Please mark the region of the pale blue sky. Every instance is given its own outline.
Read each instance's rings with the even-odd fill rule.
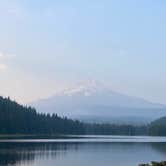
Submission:
[[[0,0],[0,84],[1,82],[0,91],[1,95],[10,96],[21,102],[27,102],[54,94],[57,90],[65,88],[82,80],[93,79],[103,81],[113,89],[131,95],[143,97],[150,100],[166,104],[166,48],[166,0],[160,0],[91,0],[86,0],[82,1],[74,0],[63,0],[59,1],[53,0]]]

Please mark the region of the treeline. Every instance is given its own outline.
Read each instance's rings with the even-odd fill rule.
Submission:
[[[0,133],[3,134],[54,134],[58,133],[65,134],[83,134],[85,131],[83,123],[76,121],[65,118],[67,117],[62,118],[58,116],[55,114],[52,115],[48,114],[41,114],[37,113],[35,109],[33,108],[20,105],[13,101],[12,101],[8,98],[4,98],[0,97]]]
[[[146,126],[140,126],[126,125],[110,124],[85,124],[86,134],[101,135],[132,135],[130,136],[135,135],[147,135],[148,133],[148,127]]]
[[[31,107],[23,106],[19,104],[14,101],[11,101],[10,98],[6,98],[0,97],[0,134],[93,134],[116,135],[149,135],[147,134],[156,135],[166,135],[166,118],[162,120],[162,121],[161,125],[156,125],[157,122],[158,124],[161,120],[158,121],[146,126],[119,125],[111,124],[90,124],[81,122],[77,120],[72,120],[65,117],[60,117],[56,114],[51,114],[53,115],[47,114],[37,113],[35,109]],[[161,127],[162,124],[165,127]]]
[[[149,130],[149,135],[160,136],[166,136],[166,117],[161,117],[163,118],[160,118],[156,120],[151,123],[148,130]]]

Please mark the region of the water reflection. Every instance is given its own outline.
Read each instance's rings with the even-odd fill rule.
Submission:
[[[4,142],[6,143],[0,143],[0,166],[16,165],[20,164],[20,161],[25,163],[28,162],[33,162],[36,158],[39,159],[43,159],[43,158],[47,159],[51,158],[54,159],[58,156],[64,156],[68,151],[70,148],[70,151],[76,151],[78,150],[78,146],[77,142],[76,144],[69,143],[71,144],[65,143],[14,143],[8,142],[10,143]]]
[[[151,143],[151,147],[155,150],[166,156],[166,143]]]
[[[4,142],[0,144],[0,166],[41,166],[47,165],[51,166],[55,165],[55,163],[59,166],[64,166],[68,165],[77,166],[82,166],[91,162],[91,166],[97,166],[105,163],[121,166],[121,165],[125,166],[136,165],[141,162],[147,162],[153,160],[163,160],[166,156],[166,143],[115,143],[117,142],[111,143],[69,143],[39,143],[25,143],[21,142],[21,143]]]

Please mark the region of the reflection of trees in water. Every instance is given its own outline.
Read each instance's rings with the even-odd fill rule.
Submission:
[[[79,149],[87,151],[89,151],[89,147],[95,154],[95,151],[106,151],[107,149],[108,153],[109,153],[115,149],[119,151],[124,150],[124,151],[132,149],[136,149],[144,147],[144,145],[141,146],[141,144],[133,143],[84,143],[50,143],[46,142],[48,143],[0,143],[0,166],[8,166],[10,165],[15,166],[19,164],[21,162],[29,163],[29,165],[33,165],[31,164],[34,160],[41,159],[47,159],[51,158],[54,159],[57,157],[66,155],[68,153],[72,153],[72,151],[78,151]]]
[[[159,142],[161,143],[157,142],[159,143],[151,143],[151,147],[161,153],[161,154],[166,156],[166,143]]]
[[[5,166],[12,165],[14,166],[20,163],[20,162],[24,162],[28,163],[32,162],[36,159],[45,158],[55,158],[59,155],[64,155],[66,154],[68,149],[75,151],[78,149],[78,144],[58,143],[0,143],[0,166]]]
[[[1,153],[0,151],[0,165],[2,166],[15,165],[19,163],[21,161],[25,161],[23,160],[29,161],[33,161],[34,159],[34,155],[30,154],[24,154],[22,153],[20,154],[16,152],[15,153],[11,152],[9,152],[5,151],[7,152],[3,152]]]
[[[68,152],[68,154],[79,150],[79,149],[87,151],[92,150],[92,152],[101,151],[108,151],[106,152],[112,154],[116,148],[116,152],[119,152],[124,151],[124,153],[128,151],[130,153],[132,148],[132,152],[141,150],[145,148],[145,147],[150,148],[150,146],[154,150],[166,156],[166,143],[114,143],[64,143],[50,143],[46,142],[48,143],[0,143],[0,166],[16,166],[20,164],[18,163],[25,163],[31,165],[33,165],[34,160],[47,159],[51,158],[54,159],[61,156],[65,156]]]
[[[26,146],[24,145],[20,145],[20,147],[15,144],[11,144],[3,143],[4,144],[0,144],[0,165],[5,166],[10,165],[14,165],[23,160],[31,161],[34,160],[34,155],[31,153],[27,153]]]

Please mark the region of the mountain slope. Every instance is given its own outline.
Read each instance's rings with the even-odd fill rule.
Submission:
[[[94,81],[90,81],[90,82],[82,84],[73,88],[62,91],[47,99],[40,100],[31,104],[37,108],[41,112],[57,113],[60,115],[64,115],[83,119],[83,118],[87,117],[92,120],[95,116],[103,119],[107,119],[115,117],[136,117],[143,118],[145,117],[150,119],[155,118],[166,115],[166,106],[159,104],[150,102],[145,100],[141,98],[133,97],[118,93],[111,90],[100,83]]]

